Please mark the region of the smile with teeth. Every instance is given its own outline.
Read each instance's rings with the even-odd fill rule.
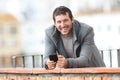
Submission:
[[[68,29],[69,28],[62,28],[62,31],[66,32]]]

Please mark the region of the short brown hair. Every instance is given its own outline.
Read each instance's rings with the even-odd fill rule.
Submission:
[[[60,6],[56,8],[53,12],[53,19],[55,22],[55,16],[62,14],[64,14],[65,15],[67,11],[71,20],[72,20],[73,16],[71,10],[68,8],[64,6]]]

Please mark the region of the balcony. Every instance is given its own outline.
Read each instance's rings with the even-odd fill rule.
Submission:
[[[60,68],[52,70],[47,70],[43,68],[43,55],[32,55],[14,56],[12,57],[13,63],[13,68],[0,68],[0,80],[120,80],[120,49],[112,49],[108,50],[100,50],[100,54],[101,54],[103,61],[105,57],[106,59],[106,56],[104,54],[108,53],[109,54],[109,58],[108,62],[111,63],[107,66],[109,67],[95,67],[89,68],[91,67],[87,68],[66,68],[68,69]],[[118,67],[115,68],[113,63],[116,63],[112,61],[114,60],[114,59],[112,55],[115,54],[116,54],[117,59]],[[29,63],[30,62],[32,63]]]

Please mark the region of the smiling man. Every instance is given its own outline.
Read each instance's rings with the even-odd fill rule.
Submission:
[[[93,28],[88,25],[84,23],[82,23],[76,20],[74,20],[74,18],[70,9],[64,6],[59,6],[54,10],[53,15],[54,25],[53,25],[47,29],[46,28],[45,35],[45,49],[44,60],[44,64],[46,69],[64,68],[73,68],[90,67],[105,67],[105,65],[104,63],[94,42],[94,35]],[[51,55],[57,55],[57,61],[52,60],[48,57]]]

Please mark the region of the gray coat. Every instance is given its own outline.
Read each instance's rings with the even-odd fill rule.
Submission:
[[[60,36],[60,34],[54,25],[51,27],[47,29],[46,28],[45,35],[45,50],[44,59],[44,63],[45,65],[47,58],[48,60],[48,56],[52,54],[56,54],[58,53],[62,55],[66,58],[68,62],[68,66],[66,67],[70,68],[74,68],[87,67],[104,67],[105,65],[102,59],[101,58],[101,57],[97,48],[94,42],[94,35],[93,28],[88,25],[85,24],[77,21],[78,20],[75,20],[72,27],[73,31],[73,39],[74,43],[73,46],[74,50],[73,48],[74,53],[73,53],[75,56],[75,58],[69,58],[66,52],[65,51],[64,46],[62,40]]]

